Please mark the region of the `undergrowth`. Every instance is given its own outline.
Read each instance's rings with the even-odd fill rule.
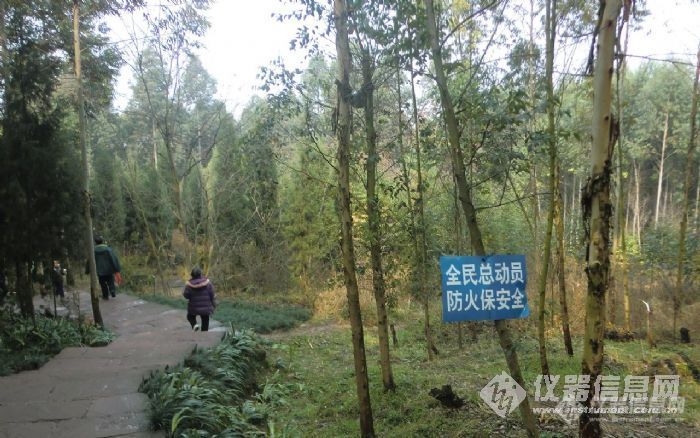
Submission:
[[[250,329],[258,333],[266,334],[276,330],[284,330],[292,328],[302,322],[311,318],[311,310],[302,307],[289,305],[271,305],[254,303],[240,300],[219,300],[213,318],[226,325],[230,325],[237,329]],[[187,301],[183,298],[166,297],[161,295],[153,295],[141,294],[143,299],[184,309],[187,307]]]
[[[398,345],[392,345],[391,354],[396,392],[385,392],[382,383],[376,328],[367,327],[364,336],[375,430],[379,436],[460,437],[526,436],[517,411],[504,418],[498,417],[481,399],[479,392],[495,376],[508,370],[492,324],[481,323],[478,336],[473,340],[466,329],[463,349],[458,348],[456,326],[437,323],[433,326],[435,343],[440,353],[430,362],[427,357],[421,318],[408,318],[396,321]],[[330,327],[324,330],[299,332],[287,337],[279,337],[270,351],[269,360],[280,368],[283,381],[298,383],[287,397],[290,402],[276,409],[274,420],[286,433],[296,436],[312,437],[359,436],[359,426],[355,377],[349,327]],[[697,413],[700,408],[700,383],[694,380],[690,364],[700,364],[700,351],[696,346],[663,344],[650,351],[643,341],[623,342],[605,341],[604,374],[619,375],[622,380],[629,375],[680,374],[680,395],[686,399],[685,414],[655,419],[649,423],[606,423],[611,435],[622,437],[626,429],[634,428],[634,435],[645,435],[644,430],[651,430],[659,436],[694,436],[700,426]],[[514,340],[527,390],[531,397],[535,392],[534,382],[540,371],[537,339],[526,326],[513,320]],[[547,340],[551,372],[560,376],[581,374],[582,339],[574,337],[574,357],[567,356],[560,336],[553,335]],[[552,437],[576,436],[576,424],[568,425],[556,415],[540,417],[541,435]],[[431,389],[450,384],[457,395],[465,400],[465,406],[459,409],[446,408],[430,395]],[[676,365],[674,370],[667,369],[664,364],[670,361]],[[564,376],[556,393],[561,396]]]
[[[0,312],[0,375],[6,375],[26,370],[37,369],[66,347],[79,346],[103,346],[108,344],[115,338],[113,333],[90,324],[73,319],[48,317],[40,314],[35,314],[35,321],[24,317],[4,307]]]
[[[269,382],[260,389],[255,381],[266,365],[266,354],[260,339],[250,331],[227,332],[220,344],[212,348],[193,350],[181,365],[153,372],[138,388],[150,398],[149,418],[154,430],[163,430],[169,437],[219,437],[264,436],[268,433],[267,422],[272,409],[285,402],[284,396],[288,392],[285,385]]]

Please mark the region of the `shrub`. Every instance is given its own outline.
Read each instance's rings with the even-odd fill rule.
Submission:
[[[64,348],[74,346],[105,346],[114,339],[114,334],[107,330],[103,330],[93,325],[67,318],[54,318],[36,314],[34,322],[6,308],[0,311],[0,375],[5,375],[29,369],[37,369]]]
[[[203,350],[195,348],[182,365],[153,372],[138,388],[150,398],[150,419],[152,427],[156,430],[164,430],[168,436],[188,437],[211,436],[265,436],[256,426],[261,420],[257,412],[252,413],[242,409],[243,402],[255,389],[256,376],[265,365],[265,353],[261,345],[262,341],[249,331],[237,332],[232,331],[224,336],[221,343],[215,347]]]

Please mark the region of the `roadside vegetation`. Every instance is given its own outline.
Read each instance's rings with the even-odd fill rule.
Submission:
[[[6,375],[26,370],[38,369],[52,357],[66,347],[85,346],[103,346],[109,344],[114,338],[114,334],[108,330],[104,330],[87,321],[59,317],[55,318],[38,314],[34,315],[34,320],[22,316],[6,307],[0,310],[0,376]]]
[[[462,437],[527,436],[516,411],[502,420],[479,398],[479,391],[495,376],[506,370],[501,349],[491,327],[479,324],[464,332],[464,348],[458,348],[457,329],[456,325],[440,325],[436,328],[435,341],[439,353],[432,362],[428,360],[420,321],[405,314],[397,322],[398,345],[392,348],[392,363],[396,385],[396,392],[385,392],[382,385],[378,341],[375,327],[368,327],[365,333],[370,392],[376,432],[381,436]],[[269,361],[278,365],[284,381],[296,383],[288,397],[289,402],[276,409],[276,421],[292,436],[358,436],[357,407],[351,349],[347,348],[351,331],[345,326],[311,322],[308,330],[291,333],[289,337],[278,338],[269,353]],[[686,398],[684,415],[662,417],[648,422],[605,422],[606,430],[616,436],[694,436],[700,423],[697,413],[700,406],[700,384],[697,366],[700,362],[700,352],[696,347],[665,342],[650,350],[642,340],[627,342],[607,341],[605,347],[604,374],[620,375],[622,380],[628,375],[680,374],[680,395]],[[535,393],[534,382],[540,371],[536,337],[525,323],[517,322],[510,326],[521,334],[515,344],[521,361],[526,390],[531,397]],[[564,375],[580,375],[581,352],[581,337],[573,337],[575,356],[566,356],[562,336],[551,329],[549,347],[553,354],[550,363],[551,373],[563,376],[557,387],[557,395],[561,396]],[[541,436],[554,437],[577,436],[577,424],[568,424],[554,414],[541,414],[539,420]],[[432,389],[450,385],[456,395],[464,400],[465,405],[457,409],[446,407],[429,393]],[[477,333],[476,338],[471,340],[471,332]]]
[[[263,340],[250,331],[227,332],[220,344],[212,348],[194,350],[181,365],[154,372],[143,382],[140,388],[150,399],[150,421],[154,430],[165,432],[167,436],[188,437],[216,436],[221,437],[260,436],[274,435],[274,423],[268,423],[272,413],[281,405],[286,403],[285,396],[290,386],[269,381],[260,387],[257,382],[259,376],[268,368]]]

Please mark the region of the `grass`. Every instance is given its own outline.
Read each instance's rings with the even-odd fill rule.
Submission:
[[[258,333],[269,333],[276,330],[284,330],[292,328],[302,322],[308,320],[311,316],[311,312],[307,309],[302,307],[289,305],[277,305],[259,304],[241,300],[220,300],[213,317],[226,325],[230,325],[237,329],[251,329]],[[186,309],[187,301],[183,298],[166,297],[162,295],[156,295],[140,294],[143,299],[178,308]]]
[[[480,399],[479,392],[492,377],[507,370],[503,354],[492,327],[486,324],[477,342],[466,341],[463,351],[458,349],[455,326],[435,325],[437,345],[441,354],[433,362],[428,363],[419,318],[400,323],[398,348],[392,349],[392,363],[397,389],[396,393],[383,393],[375,328],[365,329],[365,339],[375,430],[380,436],[447,436],[451,437],[526,436],[517,413],[503,419],[495,415]],[[271,360],[283,365],[287,381],[298,382],[303,389],[290,394],[290,403],[276,411],[274,422],[293,436],[357,436],[359,431],[352,351],[349,328],[315,331],[313,336],[297,336],[286,339],[271,350]],[[669,426],[661,435],[673,432],[672,427],[690,427],[686,423],[698,422],[700,386],[681,364],[680,352],[689,356],[696,364],[700,364],[700,355],[695,347],[663,344],[651,352],[640,341],[629,342],[606,342],[605,373],[619,376],[650,374],[654,363],[669,358],[676,363],[681,378],[680,395],[686,397],[685,413],[681,418],[687,425]],[[534,392],[533,384],[539,372],[538,344],[526,323],[518,322],[514,334],[527,392],[532,396]],[[581,374],[581,341],[575,339],[573,359],[566,355],[560,338],[554,336],[547,342],[551,374]],[[450,384],[456,393],[466,401],[466,406],[458,411],[444,408],[428,394],[431,388]],[[576,436],[575,429],[553,416],[540,419],[543,436]],[[658,374],[671,374],[659,368]],[[643,423],[632,427],[650,427]],[[679,432],[680,437],[688,432]]]
[[[282,403],[287,392],[286,386],[276,383],[267,383],[260,390],[256,380],[261,370],[266,367],[265,352],[262,348],[262,341],[250,331],[227,333],[220,344],[215,347],[206,349],[195,349],[185,360],[182,365],[154,372],[141,384],[140,391],[146,393],[150,401],[150,419],[153,429],[166,431],[167,436],[188,437],[210,436],[229,437],[265,436],[269,431],[267,424],[269,412]]]
[[[6,375],[26,370],[37,369],[66,347],[79,346],[105,346],[113,340],[114,334],[107,330],[103,330],[93,325],[72,319],[47,317],[40,314],[35,314],[35,322],[7,309],[2,309],[0,313],[0,375]]]

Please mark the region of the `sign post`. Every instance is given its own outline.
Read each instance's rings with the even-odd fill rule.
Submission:
[[[524,255],[494,255],[490,256],[440,256],[443,317],[443,322],[452,322],[482,320],[498,320],[529,317],[529,310],[526,291],[527,273]]]

